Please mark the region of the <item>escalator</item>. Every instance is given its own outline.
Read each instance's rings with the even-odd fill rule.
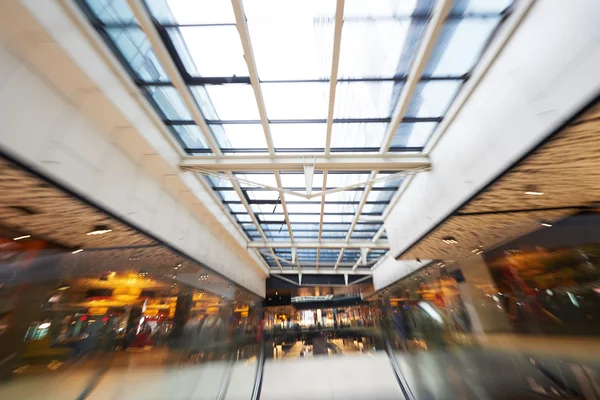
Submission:
[[[399,398],[410,399],[498,399],[596,399],[593,389],[584,394],[586,388],[594,388],[598,381],[589,367],[579,366],[590,374],[587,380],[575,379],[566,372],[575,364],[540,358],[521,353],[490,349],[471,343],[459,343],[447,330],[448,319],[431,304],[415,304],[403,304],[406,329],[396,329],[393,313],[376,328],[370,328],[322,332],[316,331],[301,333],[295,337],[283,334],[266,334],[257,372],[253,399],[270,399],[287,398],[298,399],[323,398],[366,399],[370,398],[385,399]],[[292,350],[314,346],[321,338],[338,350],[316,355],[312,352],[302,356]],[[361,342],[359,351],[344,351],[343,342]],[[290,345],[286,341],[296,341]]]

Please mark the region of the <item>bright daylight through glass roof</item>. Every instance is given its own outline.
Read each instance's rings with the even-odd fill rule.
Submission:
[[[273,270],[329,268],[341,271],[371,268],[388,249],[383,220],[399,189],[409,176],[427,169],[427,158],[423,151],[498,28],[510,10],[512,0],[457,0],[444,9],[433,0],[145,0],[78,0],[82,9],[182,148],[182,169],[194,171],[223,205],[253,247]]]

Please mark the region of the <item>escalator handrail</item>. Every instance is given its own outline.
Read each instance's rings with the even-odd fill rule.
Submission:
[[[531,356],[529,358],[530,362],[537,370],[566,394],[572,396],[576,398],[584,399],[583,395],[576,390],[569,386],[543,366],[540,362]]]
[[[259,351],[257,368],[256,372],[254,385],[252,393],[251,400],[258,400],[260,397],[262,387],[263,373],[265,361],[265,335],[263,334],[260,339],[259,344]]]
[[[399,385],[406,400],[416,400],[416,399],[411,390],[406,379],[402,373],[399,365],[395,357],[387,334],[384,334],[383,336],[385,347],[397,380]]]

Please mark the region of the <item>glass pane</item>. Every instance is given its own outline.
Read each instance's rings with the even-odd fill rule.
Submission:
[[[345,232],[332,232],[324,231],[321,236],[322,238],[331,239],[343,239],[346,237],[347,233]]]
[[[306,123],[294,124],[278,123],[276,124],[270,124],[270,129],[275,149],[292,149],[313,148],[324,149],[326,140],[326,123]]]
[[[88,6],[99,20],[106,24],[137,24],[137,21],[127,3],[127,0],[85,0]]]
[[[454,81],[422,81],[418,83],[409,105],[406,115],[408,117],[441,117],[444,115],[459,89],[463,81],[458,80]]]
[[[388,191],[370,191],[368,196],[367,197],[367,202],[382,201],[390,201],[394,194],[395,194],[395,190],[392,190]]]
[[[283,213],[283,210],[281,204],[251,204],[251,209],[256,213],[279,213],[277,214]]]
[[[375,213],[379,214],[383,213],[383,212],[387,206],[386,205],[382,205],[376,204],[377,205],[369,204],[365,204],[363,208],[362,213]]]
[[[355,213],[358,209],[358,204],[331,204],[326,202],[325,204],[324,211],[326,213]]]
[[[212,187],[226,187],[231,188],[232,186],[231,182],[227,179],[219,177],[209,176],[207,178]]]
[[[214,77],[248,76],[247,65],[244,58],[244,54],[239,34],[235,26],[193,26],[168,29],[169,34],[188,73],[193,76]]]
[[[337,188],[367,182],[369,179],[369,173],[346,173],[342,174],[338,173],[329,173],[327,179],[327,188]]]
[[[268,118],[278,120],[293,119],[291,120],[312,119],[327,119],[329,91],[329,83],[325,82],[313,82],[311,83],[262,83],[262,88],[264,100]]]
[[[160,81],[167,82],[168,78],[157,58],[147,38],[141,29],[137,28],[129,28],[125,29],[115,28],[107,28],[106,32],[112,40],[134,73],[141,79],[149,82]]]
[[[267,145],[262,124],[228,124],[224,125],[218,124],[211,124],[209,126],[216,138],[221,148],[262,148],[266,149]]]
[[[235,218],[240,222],[252,222],[252,220],[250,216],[246,214],[238,214],[240,215],[235,215]]]
[[[191,120],[192,118],[177,91],[174,87],[163,87],[149,86],[151,87],[144,87],[147,92],[161,112],[164,118],[170,120]]]
[[[414,147],[424,147],[431,136],[438,123],[434,122],[422,122],[418,123],[401,123],[396,132],[391,145],[392,148]]]
[[[382,225],[383,224],[372,224],[364,223],[358,222],[360,223],[357,223],[355,230],[359,231],[362,230],[362,231],[369,230],[373,230],[377,231]]]
[[[280,193],[276,191],[266,190],[246,190],[245,192],[249,199],[254,200],[275,200],[279,199]]]
[[[320,216],[318,215],[303,215],[291,214],[293,215],[289,215],[289,218],[290,222],[295,223],[320,222]]]
[[[510,6],[514,0],[455,0],[454,5],[451,11],[452,14],[460,14],[465,13],[469,14],[478,13],[500,13]]]
[[[329,214],[331,215],[323,215],[323,222],[344,222],[348,223],[353,221],[354,217],[353,215],[338,215],[332,214],[334,215]]]
[[[247,213],[247,211],[243,204],[229,204],[227,205],[232,212],[239,213]]]
[[[328,194],[325,196],[326,202],[333,201],[352,201],[356,202],[361,200],[363,192],[363,190],[358,191],[345,191]]]
[[[431,10],[434,0],[421,0],[417,1],[395,0],[346,0],[344,8],[344,19],[358,18],[365,19],[371,19],[397,17],[404,17],[412,15],[414,13],[426,14]]]
[[[393,176],[393,174],[380,173],[376,175],[376,179],[382,179],[389,178],[386,180],[384,180],[374,183],[372,187],[377,188],[398,188],[402,182],[404,178],[401,176]]]
[[[221,191],[216,191],[217,194],[225,201],[240,201],[240,199],[236,192],[233,190],[225,190]]]
[[[277,183],[274,174],[270,173],[258,174],[254,174],[250,173],[246,174],[240,173],[236,173],[235,177],[241,180],[239,182],[241,187],[254,187],[262,185],[277,187]]]
[[[323,260],[324,259],[332,259],[335,261],[339,255],[340,251],[339,249],[321,249],[319,250],[320,254],[320,258]]]
[[[334,118],[389,118],[394,109],[402,87],[402,83],[387,82],[370,82],[339,82],[337,86],[336,95]]]
[[[280,221],[284,221],[284,215],[282,214],[262,214],[258,216],[258,219],[261,221],[276,222]]]
[[[307,232],[303,231],[297,232],[298,231],[293,231],[294,238],[310,238],[317,239],[318,237],[318,232]]]
[[[154,18],[160,23],[173,24],[218,24],[235,23],[235,17],[230,0],[145,0]]]
[[[278,223],[263,223],[262,225],[261,223],[261,228],[265,230],[274,230],[279,231],[287,228],[286,224]]]
[[[388,125],[387,123],[334,123],[332,128],[331,145],[332,148],[368,147],[380,147],[383,145],[383,141]]]
[[[287,209],[289,213],[320,213],[321,208],[321,204],[319,203],[316,204],[312,203],[308,203],[304,204],[287,204]]]
[[[334,231],[346,231],[350,228],[350,224],[330,224],[324,223],[323,226],[323,230]]]
[[[253,89],[251,85],[245,84],[227,84],[223,85],[191,86],[192,92],[204,116],[208,120],[260,120]]]
[[[280,20],[263,22],[249,20],[249,30],[256,62],[258,75],[261,80],[286,80],[319,79],[328,80],[330,76],[334,34],[333,29],[334,19],[310,19],[306,20],[289,22]],[[260,2],[250,2],[258,4]]]
[[[286,173],[281,173],[280,177],[283,188],[306,188],[305,176],[304,174]],[[312,187],[316,190],[321,190],[323,178],[323,174],[319,173],[320,174],[314,174],[313,177]],[[302,199],[296,196],[286,195],[286,200],[293,201],[302,201]],[[314,199],[310,201],[315,201]]]
[[[408,20],[390,20],[348,21],[344,22],[340,47],[339,78],[382,78],[401,77],[407,74],[418,48],[425,24],[421,22],[412,22]]]
[[[183,143],[186,148],[208,148],[204,136],[197,125],[175,125],[175,126],[171,126],[171,128],[176,134]]]
[[[424,73],[425,76],[461,76],[471,71],[474,66],[479,59],[489,38],[500,19],[490,18],[481,19],[471,18],[459,20],[447,20],[444,25],[428,63]]]

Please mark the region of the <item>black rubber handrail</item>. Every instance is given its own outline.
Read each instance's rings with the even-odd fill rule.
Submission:
[[[252,393],[251,400],[256,400],[260,399],[260,396],[262,387],[263,373],[265,361],[265,337],[263,333],[259,342],[260,349],[259,347],[258,363],[257,368],[254,385]]]
[[[239,350],[239,344],[233,348],[230,355],[229,360],[227,364],[225,374],[222,381],[221,386],[216,398],[218,400],[225,400],[226,396],[229,386],[233,370],[233,366],[235,362],[237,357],[236,357]]]
[[[586,399],[580,392],[573,388],[568,386],[567,384],[557,377],[547,369],[537,360],[530,356],[529,358],[530,363],[543,375],[549,380],[553,383],[565,394],[569,396],[574,399]]]
[[[394,355],[388,336],[384,332],[383,337],[386,351],[390,360],[395,375],[399,385],[404,395],[406,400],[416,400],[416,399],[409,387],[408,383],[402,373],[398,363]]]

